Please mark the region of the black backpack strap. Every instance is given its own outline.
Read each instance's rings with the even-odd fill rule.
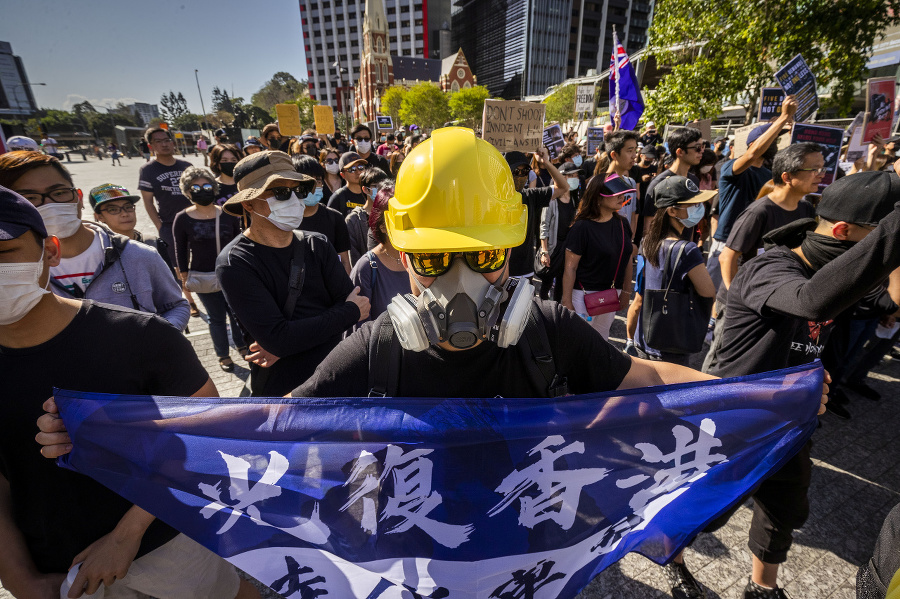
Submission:
[[[558,374],[547,334],[543,315],[537,302],[533,300],[522,339],[526,342],[534,365],[528,372],[532,373],[537,372],[541,377],[532,377],[540,382],[539,388],[546,388],[546,397],[559,397],[569,394],[567,382],[567,378]]]
[[[399,384],[401,353],[401,347],[394,331],[393,325],[388,313],[384,312],[374,322],[369,343],[369,390],[368,397],[391,397],[396,396]]]
[[[283,313],[287,321],[291,319],[296,306],[297,301],[302,291],[305,278],[305,253],[306,245],[305,236],[303,231],[295,230],[294,233],[298,243],[294,243],[293,252],[290,265],[289,284],[289,291],[283,309]]]
[[[377,281],[377,263],[374,256],[373,252],[371,250],[366,252],[365,256],[367,257],[370,267],[370,284],[371,292],[373,296]]]

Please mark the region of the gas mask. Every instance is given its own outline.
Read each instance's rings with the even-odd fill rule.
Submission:
[[[470,269],[462,255],[455,255],[450,270],[436,278],[430,287],[426,288],[413,277],[421,295],[408,294],[395,296],[387,309],[402,347],[410,351],[424,351],[429,345],[447,341],[455,349],[467,349],[484,340],[494,341],[501,348],[509,347],[518,341],[525,328],[535,288],[527,279],[514,277],[492,284],[481,274]]]

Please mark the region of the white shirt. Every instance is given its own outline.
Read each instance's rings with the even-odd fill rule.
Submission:
[[[94,239],[88,249],[74,257],[61,259],[60,264],[50,269],[50,274],[56,282],[64,287],[71,293],[78,287],[84,292],[101,269],[104,259],[104,253],[100,236],[94,231]]]

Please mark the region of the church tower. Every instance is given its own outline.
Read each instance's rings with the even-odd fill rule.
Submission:
[[[380,106],[380,97],[384,90],[393,84],[393,68],[390,52],[390,44],[387,21],[382,0],[366,0],[363,22],[363,53],[360,63],[360,75],[356,91],[356,101],[353,116],[361,122],[374,120]]]

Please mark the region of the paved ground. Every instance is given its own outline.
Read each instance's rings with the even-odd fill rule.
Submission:
[[[803,529],[796,532],[794,547],[782,571],[781,580],[794,597],[814,599],[850,599],[855,597],[855,576],[858,566],[870,557],[876,536],[888,511],[900,500],[900,364],[888,359],[870,374],[869,383],[883,394],[882,402],[871,402],[851,394],[853,420],[844,421],[828,413],[821,418],[822,426],[813,437],[814,468],[810,493],[811,515]],[[749,572],[750,555],[746,545],[751,511],[744,505],[724,528],[712,535],[702,534],[686,554],[686,561],[698,580],[709,588],[709,598],[740,599]],[[670,595],[661,568],[641,556],[631,555],[598,576],[581,594],[578,599],[639,599]],[[238,396],[248,374],[245,364],[232,348],[232,356],[237,366],[234,373],[223,373],[219,368],[203,317],[191,319],[189,338],[222,396]],[[114,182],[136,191],[137,172],[144,159],[123,159],[121,167],[95,160],[68,165],[77,183],[85,192],[98,183]],[[624,334],[623,318],[619,316],[612,332],[612,341],[622,347]],[[146,214],[139,208],[139,229],[152,230]],[[202,165],[202,158],[187,157],[190,162]],[[7,599],[11,596],[0,587],[0,599]],[[266,596],[279,597],[270,591]]]

